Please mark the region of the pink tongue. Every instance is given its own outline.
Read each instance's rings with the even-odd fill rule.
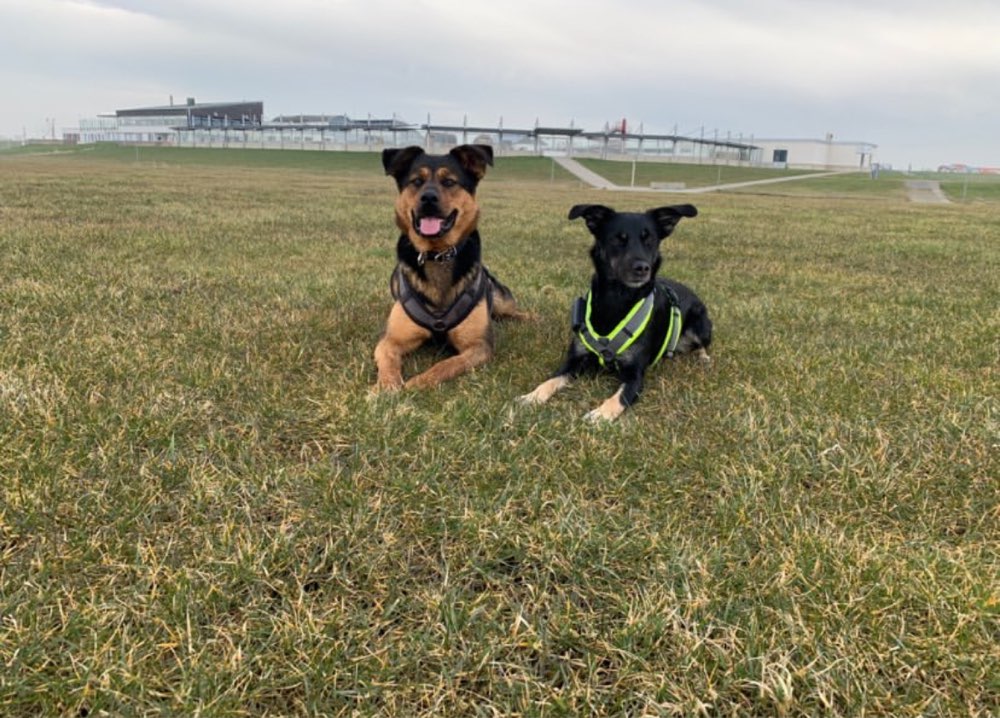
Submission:
[[[420,219],[420,233],[427,236],[435,236],[440,232],[444,221],[441,218],[425,217]]]

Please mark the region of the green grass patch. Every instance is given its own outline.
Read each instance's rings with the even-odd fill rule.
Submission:
[[[37,159],[72,158],[82,162],[107,161],[116,166],[132,164],[132,168],[165,169],[171,167],[197,167],[270,170],[328,174],[334,174],[342,178],[355,175],[370,180],[382,173],[381,152],[349,152],[332,150],[268,149],[230,147],[204,148],[137,146],[103,143],[94,145],[59,148],[32,146],[0,153],[0,160],[22,154],[43,155]],[[494,167],[490,170],[491,179],[497,181],[562,183],[577,186],[580,182],[550,158],[529,156],[496,156]]]
[[[682,183],[690,188],[805,175],[812,174],[807,170],[793,170],[727,165],[695,164],[664,162],[633,162],[626,160],[607,160],[580,158],[580,163],[619,186],[649,187],[653,183]]]
[[[479,189],[486,259],[539,321],[501,324],[494,362],[435,391],[370,398],[374,348],[390,305],[387,283],[394,262],[393,185],[371,156],[310,153],[119,154],[102,149],[74,155],[0,158],[0,714],[9,716],[183,714],[222,716],[348,715],[742,715],[989,716],[1000,712],[997,404],[999,219],[989,205],[911,206],[893,196],[706,196],[665,246],[665,273],[691,284],[709,304],[717,328],[711,369],[679,359],[652,372],[642,399],[616,426],[591,427],[581,417],[617,388],[611,377],[585,378],[538,410],[512,402],[554,370],[568,341],[567,307],[588,285],[586,228],[564,220],[569,205],[592,200],[634,210],[662,203],[662,195],[589,191],[552,177],[550,160],[501,160]],[[405,363],[409,376],[438,357],[426,348]]]
[[[28,155],[43,155],[47,154],[52,155],[58,154],[63,155],[79,152],[81,148],[71,145],[65,145],[57,143],[31,144],[22,144],[19,142],[11,140],[6,142],[0,141],[0,158]]]
[[[1000,175],[957,174],[937,173],[928,177],[939,180],[942,189],[952,202],[973,202],[980,203],[984,202],[995,203],[1000,202]]]
[[[906,201],[907,195],[905,184],[908,177],[899,173],[882,172],[875,180],[868,172],[853,173],[803,179],[794,181],[732,189],[726,191],[741,194],[750,194],[824,199],[833,200],[850,198],[860,200],[893,200]]]

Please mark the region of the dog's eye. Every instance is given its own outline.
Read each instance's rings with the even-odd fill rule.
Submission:
[[[648,230],[644,229],[643,229],[640,234],[640,239],[644,241],[646,241],[650,238],[650,234]]]
[[[441,181],[441,185],[446,188],[451,188],[457,185],[457,181],[451,178],[445,178]]]
[[[624,233],[618,233],[615,238],[620,246],[625,246],[628,242],[628,235]]]
[[[422,187],[425,182],[423,178],[417,176],[411,180],[410,184],[417,188]]]

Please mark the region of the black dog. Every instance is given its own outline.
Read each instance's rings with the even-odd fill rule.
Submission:
[[[602,368],[615,372],[623,384],[615,394],[587,415],[588,420],[614,420],[639,398],[647,368],[676,353],[694,352],[703,360],[710,360],[705,350],[711,344],[712,326],[706,307],[693,291],[682,284],[656,276],[662,261],[659,251],[660,241],[670,235],[681,218],[697,216],[696,207],[686,204],[656,208],[643,213],[620,213],[601,205],[576,205],[569,211],[569,219],[583,217],[595,240],[590,253],[595,269],[589,294],[577,300],[573,308],[573,337],[565,360],[552,377],[519,399],[524,403],[542,404],[584,371],[595,371]]]

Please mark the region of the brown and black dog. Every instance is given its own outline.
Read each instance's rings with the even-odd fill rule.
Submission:
[[[399,192],[395,205],[395,219],[401,233],[397,243],[397,265],[389,283],[395,302],[390,312],[385,332],[373,352],[378,371],[376,390],[397,390],[403,387],[433,387],[488,361],[494,352],[492,317],[526,318],[530,315],[518,310],[510,290],[493,277],[481,262],[481,241],[477,228],[480,211],[474,194],[494,157],[489,145],[462,145],[443,155],[430,155],[418,146],[384,150],[382,160],[386,174],[395,178]],[[404,382],[402,371],[402,358],[431,339],[446,344],[458,352]]]

